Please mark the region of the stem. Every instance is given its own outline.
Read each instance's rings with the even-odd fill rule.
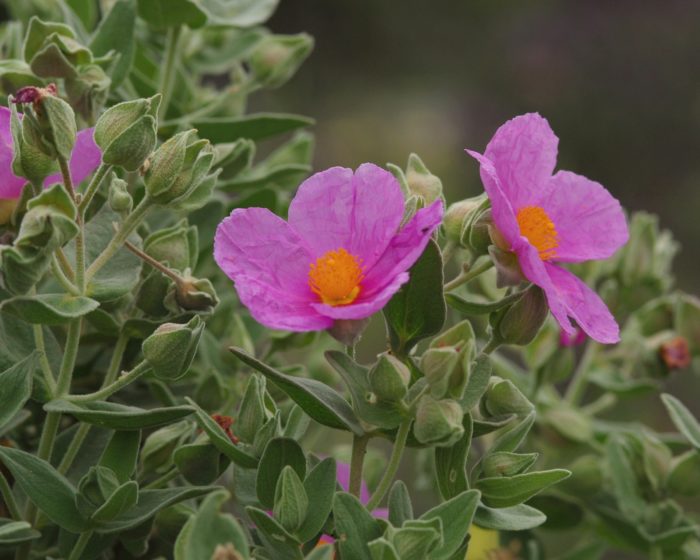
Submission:
[[[177,50],[181,30],[181,26],[177,25],[169,28],[166,41],[165,54],[165,61],[162,73],[160,77],[160,84],[159,89],[162,95],[162,99],[160,104],[158,113],[160,118],[165,118],[172,94],[172,90],[175,74],[175,62],[177,54]]]
[[[172,469],[143,487],[143,489],[151,489],[158,488],[177,477],[180,471],[176,468]]]
[[[85,532],[81,533],[79,538],[75,544],[67,560],[77,560],[80,558],[91,538],[93,533],[94,532],[90,530]]]
[[[12,490],[4,474],[0,470],[0,491],[2,495],[3,501],[12,519],[19,521],[22,520],[21,514],[13,495]]]
[[[81,423],[73,437],[57,469],[61,474],[65,474],[71,466],[91,428],[91,424]],[[129,340],[128,336],[122,332],[117,340],[105,377],[102,384],[103,389],[113,383],[118,373],[125,350]]]
[[[370,438],[366,434],[362,436],[353,435],[352,452],[350,467],[350,474],[348,492],[359,498],[361,489],[363,469],[363,463],[368,443]]]
[[[76,222],[79,229],[75,242],[75,256],[76,260],[75,283],[78,290],[81,294],[85,294],[85,250],[84,227],[83,213],[79,210],[76,217]],[[60,156],[57,158],[65,187],[69,194],[72,198],[74,203],[78,204],[78,200],[75,193],[68,162],[65,158]]]
[[[136,380],[151,369],[150,365],[146,361],[142,361],[129,372],[123,374],[115,381],[109,385],[99,390],[92,393],[77,395],[71,395],[66,398],[72,402],[85,402],[104,399]]]
[[[65,188],[68,194],[77,206],[77,201],[71,176],[69,165],[66,159],[58,155],[57,159]]]
[[[381,480],[366,507],[369,512],[373,511],[382,501],[388,491],[397,471],[403,454],[413,418],[409,417],[399,427],[394,444],[391,457],[388,465]]]
[[[39,361],[44,378],[50,394],[54,394],[56,390],[56,383],[46,352],[44,335],[43,330],[43,326],[39,324],[34,324],[33,329],[35,344],[40,353]]]
[[[486,354],[490,354],[498,348],[501,344],[501,342],[494,337],[492,337],[487,343],[482,350],[482,353]]]
[[[470,281],[493,267],[495,263],[491,260],[488,260],[476,268],[472,268],[464,271],[454,279],[444,285],[444,292],[450,291]]]
[[[75,275],[71,265],[66,256],[62,248],[59,247],[55,252],[54,255],[62,271],[71,283],[74,279]]]
[[[124,242],[125,249],[126,248],[152,267],[156,269],[179,285],[183,284],[183,278],[170,269],[159,261],[155,259],[131,243],[128,240]]]
[[[129,216],[125,219],[120,228],[112,239],[102,252],[88,268],[86,274],[87,282],[91,279],[122,246],[132,232],[141,222],[152,203],[151,199],[146,195]]]
[[[571,382],[566,391],[565,398],[568,402],[575,405],[579,404],[585,392],[587,385],[587,376],[590,368],[589,367],[598,350],[598,344],[589,339],[587,343],[586,347],[574,373]]]
[[[64,273],[61,267],[58,259],[55,253],[52,258],[51,265],[51,270],[55,277],[65,290],[69,293],[76,296],[81,295],[78,289],[68,278]]]
[[[447,242],[442,250],[442,254],[443,266],[446,266],[453,257],[459,247],[457,243],[453,241],[447,241]]]
[[[88,206],[99,188],[104,178],[111,169],[113,167],[109,164],[101,163],[84,193],[78,208],[79,213],[84,216]]]

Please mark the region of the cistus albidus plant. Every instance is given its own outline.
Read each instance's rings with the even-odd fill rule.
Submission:
[[[440,179],[413,153],[406,168],[365,163],[355,170],[339,167],[312,173],[312,119],[289,114],[246,113],[247,99],[258,91],[282,87],[314,47],[309,35],[276,35],[262,26],[277,6],[273,1],[126,0],[48,3],[8,2],[14,20],[2,24],[0,82],[8,106],[0,108],[0,437],[0,558],[236,560],[244,559],[437,560],[511,558],[595,559],[623,553],[640,558],[700,558],[695,496],[700,494],[700,427],[683,396],[663,393],[665,381],[692,369],[700,352],[700,302],[674,289],[671,267],[677,244],[647,213],[628,216],[602,184],[556,168],[557,140],[545,118],[534,113],[515,117],[500,128],[477,159],[485,194],[464,200],[446,201]],[[642,394],[656,398],[669,415],[665,431],[635,405]],[[367,327],[372,316],[383,320],[385,335]],[[364,345],[381,348],[371,360]]]

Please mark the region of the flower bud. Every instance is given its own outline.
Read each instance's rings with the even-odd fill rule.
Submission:
[[[463,230],[472,221],[474,212],[478,212],[481,208],[486,197],[486,194],[475,197],[459,201],[452,204],[446,210],[443,222],[444,229],[447,239],[456,243],[463,243]]]
[[[496,271],[496,284],[498,288],[517,286],[527,280],[523,274],[516,255],[509,251],[505,251],[493,245],[488,248],[488,252],[494,263]]]
[[[126,181],[123,180],[114,175],[110,183],[108,190],[108,202],[111,209],[120,214],[124,215],[129,213],[133,206],[133,200],[128,190]]]
[[[533,285],[524,292],[522,297],[508,307],[502,314],[494,314],[501,317],[494,330],[504,344],[527,345],[534,339],[545,320],[548,313],[548,306],[544,292],[538,287]]]
[[[312,37],[305,33],[295,35],[269,35],[262,39],[254,49],[248,61],[253,78],[257,83],[266,88],[277,88],[284,84],[294,75],[301,64],[308,56],[313,48],[314,42]]]
[[[12,101],[16,104],[31,104],[31,108],[27,108],[22,124],[23,139],[37,149],[52,158],[59,157],[69,161],[76,140],[77,128],[74,112],[70,105],[58,97],[55,85],[51,85],[45,88],[30,86],[20,89]]]
[[[204,322],[196,316],[186,324],[165,323],[156,329],[153,334],[144,341],[142,347],[144,357],[153,370],[154,374],[161,379],[175,380],[183,376],[189,368],[194,358],[200,338],[204,328]]]
[[[442,183],[440,179],[431,173],[420,158],[416,154],[412,153],[409,157],[405,175],[410,193],[422,197],[426,204],[430,204],[442,195]]]
[[[464,432],[462,422],[463,412],[458,402],[450,399],[437,400],[429,395],[423,395],[419,401],[416,413],[416,418],[414,426],[414,435],[419,442],[429,445],[449,447],[461,438]]]
[[[57,184],[30,200],[27,205],[27,211],[23,218],[19,231],[14,243],[15,247],[29,247],[46,252],[50,252],[64,245],[78,233],[78,227],[75,222],[77,211],[75,205],[64,188]]]
[[[164,306],[174,312],[191,311],[202,313],[210,313],[216,306],[219,302],[217,294],[210,280],[205,278],[199,279],[192,277],[189,273],[189,269],[186,269],[185,274],[180,281],[174,283],[168,290],[164,299]]]
[[[395,357],[386,352],[380,354],[377,361],[369,372],[369,382],[372,390],[380,401],[396,402],[401,400],[406,394],[411,377],[408,367]]]
[[[236,431],[238,435],[245,443],[253,443],[256,434],[267,421],[268,419],[264,403],[265,389],[265,382],[264,378],[254,374],[249,379],[243,396],[238,414],[237,428]]]
[[[659,356],[666,367],[670,370],[683,369],[689,366],[691,362],[691,356],[689,346],[687,340],[680,336],[678,336],[662,342],[659,348]]]
[[[492,214],[491,208],[488,206],[489,202],[484,201],[481,206],[482,210],[474,212],[462,231],[462,243],[472,250],[475,255],[487,254],[490,245],[494,242],[494,238],[502,245],[506,245],[493,225]]]
[[[55,163],[53,158],[45,154],[43,150],[26,140],[24,131],[27,127],[29,139],[33,138],[40,143],[44,142],[32,130],[30,122],[24,123],[24,119],[20,121],[15,103],[10,104],[11,117],[10,126],[12,137],[12,170],[15,175],[26,178],[31,182],[39,184],[54,171]]]
[[[120,485],[115,473],[111,469],[101,466],[91,466],[89,472],[83,476],[78,485],[78,491],[75,497],[76,506],[80,512],[84,517],[89,519],[105,502],[114,492]]]
[[[513,414],[520,416],[525,416],[532,412],[534,406],[510,380],[505,380],[494,376],[489,380],[489,384],[482,401],[484,411],[485,415],[495,417]]]
[[[190,130],[176,135],[167,141],[153,154],[145,176],[146,189],[149,196],[156,202],[163,205],[186,198],[202,182],[209,171],[214,156],[214,152],[208,140],[196,140],[196,131]]]
[[[103,162],[108,164],[121,166],[128,171],[136,171],[151,153],[156,143],[156,117],[160,100],[160,93],[150,98],[124,102],[118,104],[105,111],[97,122],[94,132],[95,143],[101,148]]]
[[[282,470],[276,484],[273,511],[273,515],[286,530],[290,532],[294,532],[300,527],[306,516],[309,504],[308,497],[303,484],[295,470],[287,464]]]
[[[431,395],[437,398],[442,398],[447,394],[450,383],[450,379],[457,368],[460,355],[458,351],[453,347],[446,347],[444,348],[431,348],[426,351],[421,358],[421,369],[425,376],[431,388]]]

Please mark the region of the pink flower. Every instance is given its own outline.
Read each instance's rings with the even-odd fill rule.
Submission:
[[[10,127],[10,121],[11,111],[5,107],[0,107],[0,199],[16,199],[20,197],[22,189],[27,182],[26,178],[18,177],[12,172],[13,147],[13,140]],[[99,165],[101,161],[101,152],[93,140],[93,129],[89,128],[78,132],[75,144],[69,164],[73,181],[76,186],[89,176]],[[50,186],[63,181],[59,172],[46,178],[43,186]]]
[[[424,250],[432,233],[441,222],[443,210],[440,200],[419,211],[406,225],[400,227],[404,211],[404,199],[398,182],[390,173],[372,164],[363,164],[354,173],[351,169],[335,167],[314,175],[302,183],[290,205],[288,223],[264,208],[237,209],[219,224],[215,237],[214,256],[220,268],[234,281],[240,299],[258,322],[270,328],[303,331],[328,329],[337,320],[363,319],[381,309],[409,277],[408,271]]]
[[[619,327],[601,298],[577,277],[555,263],[574,263],[609,257],[628,240],[628,228],[619,202],[600,184],[568,171],[553,173],[556,162],[558,140],[546,120],[537,114],[528,114],[512,119],[498,129],[483,155],[473,151],[466,151],[480,162],[482,182],[491,201],[494,223],[509,249],[517,255],[519,264],[526,278],[544,290],[552,313],[564,331],[571,335],[576,333],[570,317],[592,338],[602,343],[619,342]]]
[[[579,346],[585,342],[586,336],[584,332],[580,328],[576,327],[575,329],[575,333],[571,334],[563,330],[560,331],[560,346],[565,347],[570,347]]]

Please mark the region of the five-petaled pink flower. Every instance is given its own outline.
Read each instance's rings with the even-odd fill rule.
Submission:
[[[554,263],[574,263],[609,257],[628,240],[629,234],[624,214],[618,201],[600,184],[568,171],[553,173],[556,163],[558,140],[546,120],[537,114],[527,114],[512,119],[498,129],[483,155],[467,149],[469,154],[480,162],[481,178],[491,202],[494,224],[510,250],[516,254],[524,276],[544,290],[551,311],[563,330],[570,335],[576,334],[570,317],[592,338],[602,343],[616,343],[619,339],[619,327],[601,298],[576,276]]]
[[[397,180],[388,172],[372,164],[363,164],[354,173],[351,169],[334,167],[314,175],[302,183],[289,208],[288,223],[264,208],[236,209],[219,224],[215,237],[214,256],[219,266],[234,282],[240,299],[258,322],[270,328],[303,331],[328,329],[337,320],[363,319],[381,309],[409,277],[408,270],[423,252],[433,232],[441,222],[443,210],[440,200],[421,210],[401,228],[404,211],[404,198]]]
[[[11,111],[5,107],[0,107],[0,199],[16,199],[20,197],[22,189],[27,182],[25,178],[16,176],[12,171],[13,148],[13,141],[10,124],[11,120]],[[93,128],[80,130],[77,135],[75,145],[69,162],[72,178],[75,185],[87,178],[99,165],[101,161],[101,152],[93,139]],[[43,186],[50,186],[63,181],[59,172],[46,178]]]

